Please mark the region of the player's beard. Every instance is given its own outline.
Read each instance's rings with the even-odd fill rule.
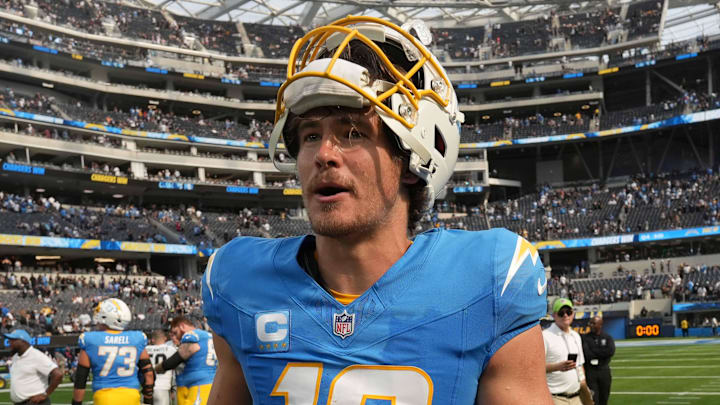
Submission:
[[[316,235],[334,238],[340,238],[357,235],[369,235],[373,233],[385,222],[389,210],[387,206],[380,208],[376,204],[373,212],[358,212],[349,217],[339,217],[334,215],[334,211],[342,209],[341,203],[328,203],[323,205],[321,211],[315,214],[310,216],[311,227]],[[377,204],[387,204],[391,202],[384,199]]]

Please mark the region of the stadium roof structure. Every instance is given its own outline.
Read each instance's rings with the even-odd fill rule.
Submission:
[[[313,0],[133,0],[145,6],[163,8],[173,13],[203,19],[284,25],[297,25],[306,28],[322,25],[350,14],[382,17],[401,24],[411,19],[421,19],[434,27],[463,27],[524,20],[549,14],[553,10],[559,11],[589,9],[597,7],[616,6],[636,2],[641,0],[593,0],[589,1],[567,0],[327,0],[323,1]],[[707,17],[708,11],[717,15],[720,4],[720,0],[668,0],[672,9],[680,8],[695,9],[700,6],[697,12],[681,13],[684,17],[678,23],[691,23],[701,17]],[[668,21],[671,27],[673,21]]]

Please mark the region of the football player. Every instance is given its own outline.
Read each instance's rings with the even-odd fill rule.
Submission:
[[[379,18],[349,16],[313,30],[297,41],[290,54],[287,79],[278,91],[275,126],[268,149],[273,160],[280,138],[296,163],[274,161],[279,170],[296,171],[314,235],[282,239],[236,238],[216,252],[208,264],[203,283],[204,311],[214,335],[219,364],[211,395],[212,404],[330,404],[359,405],[368,401],[409,405],[552,404],[545,380],[544,348],[538,319],[546,314],[545,273],[534,246],[503,228],[481,232],[433,230],[409,238],[409,234],[451,177],[457,157],[463,116],[447,74],[427,48],[432,35],[421,22],[411,21],[402,28]]]
[[[168,340],[165,331],[160,329],[153,332],[151,337],[152,345],[148,345],[146,349],[154,366],[162,363],[176,353],[177,350],[173,342]],[[164,373],[156,375],[153,396],[154,405],[171,405],[171,400],[174,383],[173,372],[169,371]]]
[[[175,341],[179,342],[178,350],[175,354],[163,362],[155,366],[155,371],[159,374],[175,368],[177,391],[178,405],[206,405],[216,371],[217,363],[212,337],[208,332],[196,328],[190,320],[179,315],[171,320],[171,335]]]
[[[152,404],[154,373],[146,350],[147,338],[141,331],[125,330],[131,321],[131,311],[123,301],[115,298],[110,298],[99,303],[95,309],[94,320],[99,330],[80,334],[79,345],[78,365],[75,379],[72,405],[81,405],[85,392],[87,378],[91,370],[93,375],[93,404],[100,405],[140,404],[140,393],[138,389],[142,390],[143,404]]]

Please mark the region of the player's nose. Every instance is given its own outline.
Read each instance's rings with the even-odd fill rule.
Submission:
[[[323,136],[319,146],[316,151],[315,156],[315,163],[317,167],[321,169],[333,167],[336,168],[342,164],[342,148],[333,136],[329,133],[325,133]]]

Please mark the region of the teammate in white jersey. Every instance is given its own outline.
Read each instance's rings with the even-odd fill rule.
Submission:
[[[173,342],[168,340],[166,333],[162,330],[157,330],[153,332],[151,339],[152,345],[145,346],[150,358],[153,366],[160,364],[177,352],[177,350]],[[172,405],[172,392],[174,392],[174,370],[169,370],[156,375],[153,398],[155,405]]]

